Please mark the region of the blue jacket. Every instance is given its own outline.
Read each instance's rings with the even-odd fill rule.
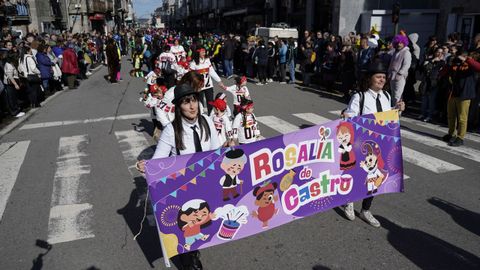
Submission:
[[[53,45],[52,50],[56,57],[60,57],[58,56],[63,55],[64,48],[59,46],[54,46]]]
[[[279,63],[283,63],[282,64],[287,62],[287,50],[288,50],[286,45],[284,43],[283,45],[279,50]]]
[[[368,70],[368,67],[375,54],[375,50],[373,48],[369,47],[368,49],[361,49],[359,53],[358,54],[358,58],[357,65],[360,71],[364,72]]]
[[[48,79],[52,78],[53,73],[52,68],[53,63],[52,63],[50,59],[46,54],[42,52],[38,52],[36,55],[36,57],[38,65],[38,69],[40,70],[42,80],[43,79]]]

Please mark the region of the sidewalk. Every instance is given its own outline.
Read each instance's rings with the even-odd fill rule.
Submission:
[[[49,95],[45,92],[46,99],[40,104],[42,107],[30,109],[25,111],[25,115],[19,118],[11,117],[5,117],[0,124],[0,139],[7,134],[34,115],[38,110],[41,110],[44,105],[48,104],[52,100],[53,100],[60,95],[66,91],[69,91],[67,86],[63,86],[63,90],[57,91]],[[99,64],[91,69],[92,75],[99,71],[103,65]]]

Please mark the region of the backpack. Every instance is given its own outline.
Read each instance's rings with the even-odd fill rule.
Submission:
[[[364,104],[365,100],[365,93],[357,90],[357,91],[354,92],[352,96],[358,93],[360,97],[359,106],[360,110],[358,116],[363,115]],[[383,91],[385,94],[388,100],[390,101],[390,95],[387,91]],[[346,108],[341,111],[341,116],[343,117],[344,114],[347,109],[348,108]]]

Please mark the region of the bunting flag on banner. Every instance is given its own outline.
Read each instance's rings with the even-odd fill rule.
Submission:
[[[157,224],[165,260],[182,253],[235,241],[332,208],[372,196],[403,191],[403,173],[402,152],[398,111],[389,111],[342,120],[337,120],[257,142],[230,148],[223,148],[213,151],[146,161],[146,172],[150,198]],[[210,236],[205,239],[190,236],[182,229],[194,219],[191,230]],[[159,164],[173,164],[165,169]],[[202,216],[194,216],[201,211]]]

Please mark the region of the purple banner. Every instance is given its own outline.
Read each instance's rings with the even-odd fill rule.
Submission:
[[[368,197],[386,193],[403,192],[403,168],[398,111],[389,111],[344,120],[338,120],[246,145],[212,151],[147,161],[146,170],[147,181],[165,258],[170,258],[181,253],[226,243],[265,231],[307,216]]]

